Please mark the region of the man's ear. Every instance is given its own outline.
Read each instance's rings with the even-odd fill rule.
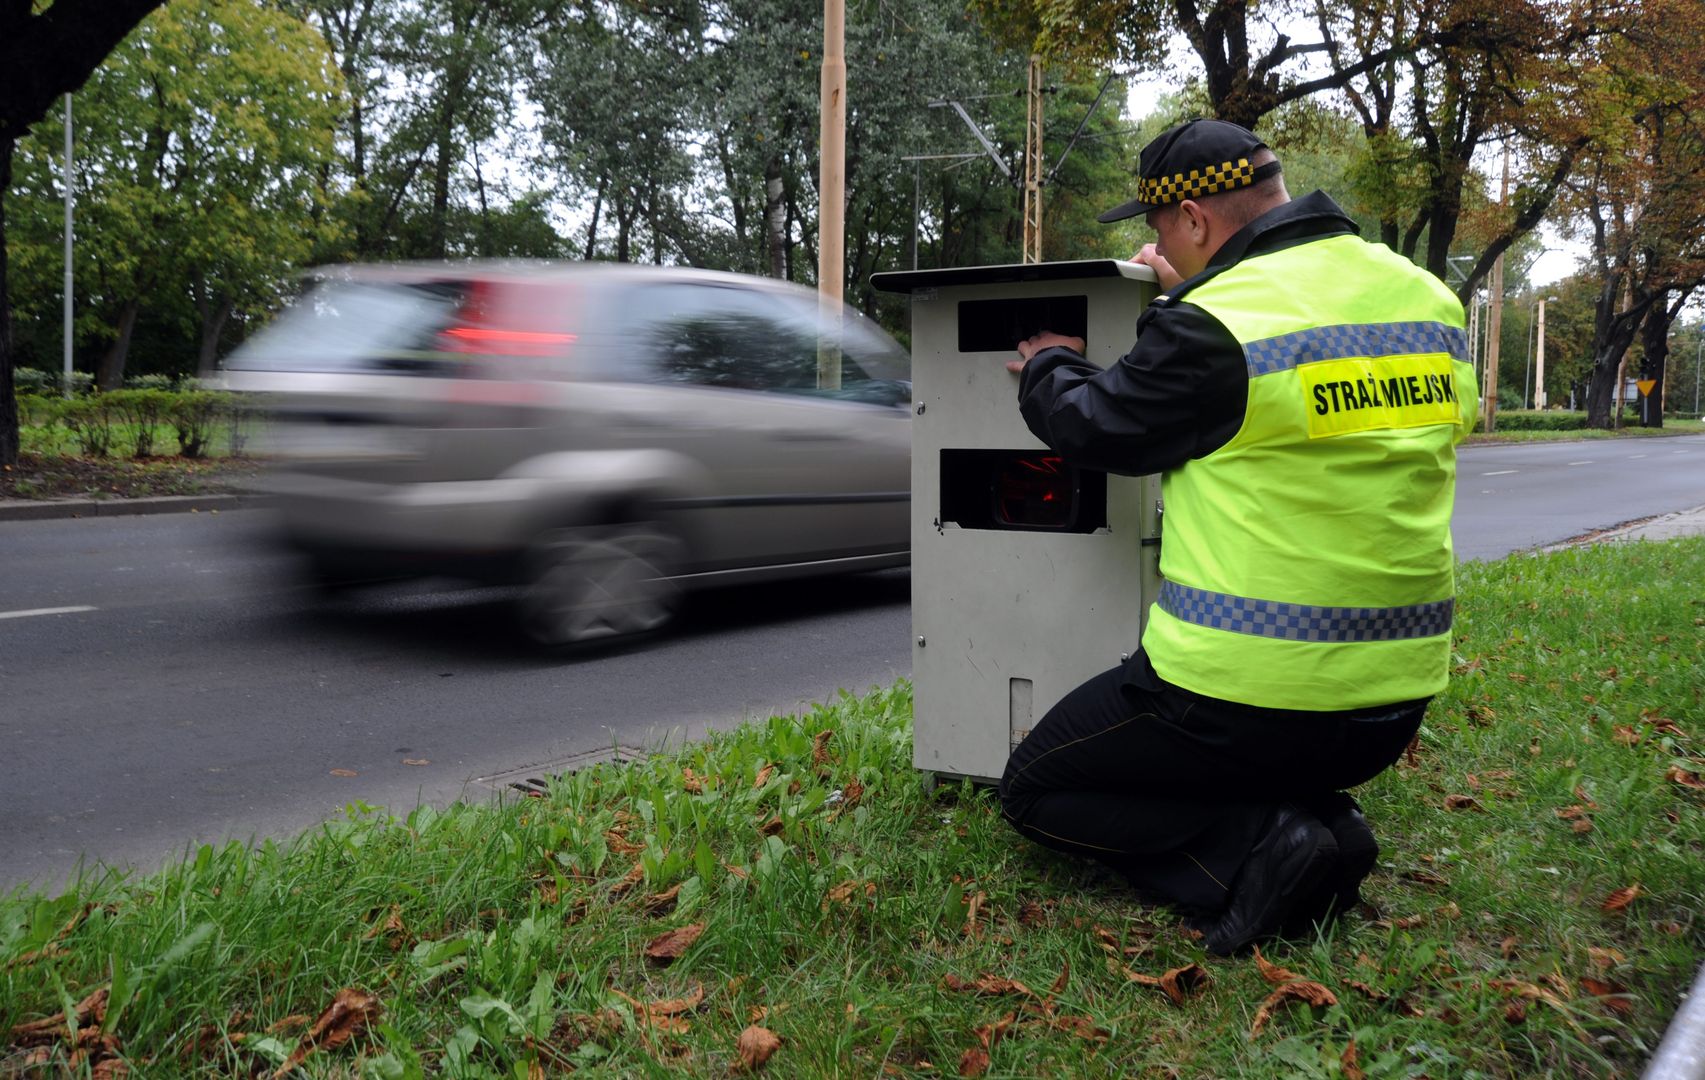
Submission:
[[[1200,204],[1193,200],[1185,199],[1178,204],[1178,211],[1185,219],[1188,236],[1193,245],[1202,246],[1208,242],[1209,222]]]

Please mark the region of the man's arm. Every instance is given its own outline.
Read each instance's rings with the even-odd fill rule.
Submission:
[[[1247,398],[1247,375],[1242,351],[1228,330],[1205,312],[1185,304],[1149,308],[1138,322],[1138,344],[1105,371],[1088,362],[1077,349],[1059,343],[1058,335],[1040,335],[1025,344],[1035,346],[1020,371],[1019,396],[1022,415],[1033,434],[1075,464],[1130,476],[1163,471],[1220,448],[1234,436],[1241,425]]]

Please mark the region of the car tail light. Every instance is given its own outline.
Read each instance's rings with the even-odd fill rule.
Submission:
[[[547,283],[505,282],[499,286],[489,282],[473,281],[458,309],[455,324],[438,333],[439,350],[469,357],[556,357],[576,341],[576,335],[562,330],[567,299],[561,286]]]

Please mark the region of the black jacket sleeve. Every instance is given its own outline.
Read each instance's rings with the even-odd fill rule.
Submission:
[[[1229,442],[1241,426],[1247,401],[1247,374],[1242,350],[1230,332],[1212,316],[1190,304],[1161,302],[1147,309],[1137,323],[1138,340],[1132,350],[1103,371],[1072,350],[1056,347],[1039,352],[1023,367],[1019,388],[1020,411],[1032,433],[1075,465],[1128,475],[1161,472],[1207,454]]]

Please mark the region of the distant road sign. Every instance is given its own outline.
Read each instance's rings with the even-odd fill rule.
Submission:
[[[1642,396],[1648,396],[1656,384],[1656,379],[1644,379],[1635,381],[1639,391]]]

